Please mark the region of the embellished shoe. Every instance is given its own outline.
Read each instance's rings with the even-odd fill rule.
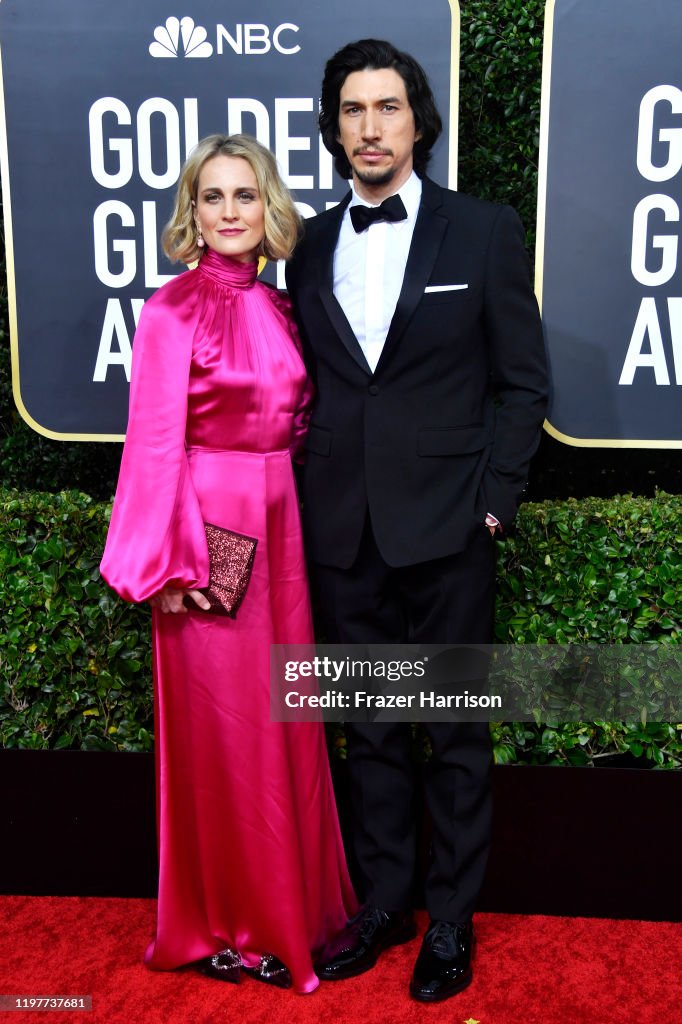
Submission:
[[[250,976],[256,979],[283,989],[291,988],[292,982],[288,968],[278,958],[271,954],[264,954],[261,958],[260,963],[254,967],[249,967],[242,965],[242,970]]]
[[[201,973],[216,980],[239,983],[242,964],[240,953],[228,948],[212,956],[197,961],[193,966]]]

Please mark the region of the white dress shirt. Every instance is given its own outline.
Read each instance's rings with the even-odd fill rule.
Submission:
[[[369,205],[359,198],[354,189],[352,199],[344,214],[334,257],[334,276],[333,291],[346,316],[372,371],[376,369],[399,297],[421,197],[422,181],[413,172],[398,192],[407,211],[407,219],[399,222],[377,222],[359,234],[353,228],[349,212],[351,205]]]

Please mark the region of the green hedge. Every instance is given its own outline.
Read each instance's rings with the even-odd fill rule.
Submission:
[[[0,636],[0,742],[4,747],[147,750],[153,745],[148,610],[119,602],[99,578],[98,565],[106,533],[110,507],[75,491],[53,495],[0,490],[0,560],[3,632]],[[516,529],[499,547],[498,641],[520,643],[621,642],[681,642],[682,566],[678,557],[682,518],[682,497],[661,494],[653,500],[628,497],[522,505]],[[545,725],[495,723],[491,728],[498,762],[585,764],[622,750],[653,764],[674,768],[682,765],[682,730],[675,724],[578,723]],[[332,745],[343,757],[344,735],[332,731]]]
[[[150,680],[149,612],[146,608],[126,605],[108,589],[99,576],[98,567],[107,530],[109,507],[77,492],[63,492],[57,495],[0,491],[0,598],[4,628],[0,638],[0,744],[5,747],[146,750],[152,749],[152,698]]]
[[[522,505],[515,533],[500,545],[497,638],[500,642],[527,643],[682,643],[682,561],[678,558],[682,539],[682,496],[659,493],[655,499],[620,497]],[[650,722],[634,725],[600,722],[534,726],[523,723],[493,725],[496,760],[501,763],[562,764],[596,764],[603,758],[622,752],[641,762],[665,767],[682,767],[682,725]]]
[[[467,0],[461,7],[459,152],[458,188],[497,202],[509,203],[516,208],[526,226],[529,245],[533,246],[536,208],[544,9],[544,0]]]
[[[679,556],[682,539],[682,496],[659,494],[655,499],[624,497],[559,501],[522,505],[516,530],[502,548],[497,640],[504,642],[529,643],[682,642],[682,561]]]

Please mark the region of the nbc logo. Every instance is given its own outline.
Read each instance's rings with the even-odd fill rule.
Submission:
[[[149,46],[149,54],[155,58],[175,58],[181,56],[192,58],[204,58],[231,52],[238,55],[256,56],[268,53],[273,49],[286,56],[300,53],[301,47],[296,40],[299,26],[288,21],[275,26],[258,23],[239,23],[228,28],[220,23],[215,26],[215,46],[209,41],[206,28],[196,25],[191,17],[185,16],[180,19],[171,15],[165,23],[154,28],[154,40]]]
[[[180,54],[180,40],[182,44],[182,56],[189,58],[205,58],[213,55],[213,47],[207,40],[207,30],[201,26],[196,26],[192,18],[187,16],[180,19],[170,16],[164,25],[157,26],[154,30],[154,40],[149,47],[149,52],[152,57],[159,58],[177,58]]]

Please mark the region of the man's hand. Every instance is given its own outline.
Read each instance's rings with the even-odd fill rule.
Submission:
[[[206,597],[198,590],[166,586],[148,600],[150,604],[164,613],[185,614],[188,610],[183,601],[185,594],[189,596],[199,608],[206,611],[210,609],[210,604]]]
[[[502,527],[499,521],[491,513],[487,513],[485,521],[485,524],[489,530],[492,537],[495,537],[496,531],[502,532]]]

